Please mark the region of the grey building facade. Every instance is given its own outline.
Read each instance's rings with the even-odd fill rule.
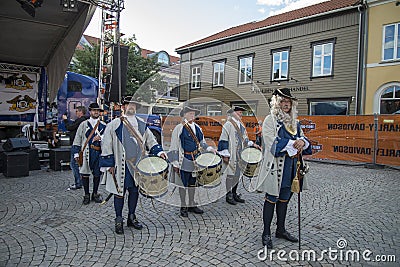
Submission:
[[[263,21],[251,23],[232,28],[194,43],[175,49],[181,56],[181,66],[179,100],[184,101],[189,100],[201,110],[203,115],[223,115],[227,106],[240,105],[248,108],[250,113],[262,116],[268,114],[268,100],[276,88],[288,87],[299,100],[299,115],[340,115],[357,114],[359,109],[358,98],[361,88],[359,81],[359,71],[363,53],[360,39],[364,13],[362,6],[355,1],[343,0],[333,0],[268,18]],[[202,100],[205,96],[210,99],[206,101]]]

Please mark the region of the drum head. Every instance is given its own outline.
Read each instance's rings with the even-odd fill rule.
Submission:
[[[256,148],[250,147],[245,149],[241,152],[241,158],[244,162],[252,164],[259,163],[262,159],[262,152]]]
[[[168,165],[167,161],[159,157],[154,156],[150,156],[145,158],[144,158],[137,164],[137,168],[139,172],[146,175],[159,174],[167,170],[168,166]]]
[[[196,164],[200,167],[210,167],[215,166],[221,163],[222,161],[220,156],[211,152],[207,152],[209,153],[204,153],[199,155],[196,159]]]

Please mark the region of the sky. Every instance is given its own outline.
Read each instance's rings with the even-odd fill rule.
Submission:
[[[196,0],[125,0],[125,9],[121,12],[120,27],[120,31],[127,37],[131,37],[135,35],[137,44],[142,48],[154,51],[159,51],[163,50],[174,56],[178,56],[175,49],[208,36],[239,25],[254,21],[259,21],[271,16],[318,3],[322,2],[327,0]],[[101,20],[101,13],[98,8],[84,34],[100,38]]]

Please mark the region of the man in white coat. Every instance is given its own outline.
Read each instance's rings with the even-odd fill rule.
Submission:
[[[101,169],[104,173],[103,181],[105,181],[107,191],[114,195],[114,207],[116,215],[115,222],[115,232],[118,234],[124,234],[122,213],[125,193],[128,192],[128,212],[127,227],[133,227],[139,230],[143,228],[142,224],[137,220],[135,213],[139,195],[136,176],[137,175],[136,168],[137,164],[146,152],[145,150],[149,150],[149,154],[158,156],[166,159],[166,155],[151,131],[143,120],[135,115],[136,109],[142,105],[137,100],[130,96],[126,96],[122,101],[124,113],[120,118],[116,118],[108,124],[102,142],[102,152],[100,164]]]
[[[195,196],[195,188],[197,183],[195,175],[195,167],[194,162],[203,150],[211,151],[215,153],[217,151],[207,144],[200,126],[194,122],[196,116],[200,115],[200,110],[187,106],[186,106],[180,111],[180,116],[183,117],[182,123],[178,124],[174,129],[172,133],[170,149],[169,154],[169,158],[173,166],[173,173],[170,174],[174,176],[175,183],[179,186],[179,191],[181,202],[180,215],[183,217],[188,217],[188,211],[197,214],[202,214],[203,210],[199,208],[194,200]],[[189,203],[186,202],[186,192],[188,192]]]
[[[292,181],[296,175],[297,153],[308,154],[312,154],[310,143],[304,135],[300,125],[297,119],[297,99],[291,95],[290,89],[285,88],[275,90],[271,99],[271,107],[270,114],[265,118],[262,129],[263,141],[265,145],[264,150],[263,162],[261,167],[259,176],[256,180],[256,189],[266,193],[263,211],[264,230],[262,236],[262,243],[269,249],[273,248],[270,227],[276,205],[277,222],[276,237],[285,239],[292,242],[298,242],[298,239],[290,234],[285,227],[285,223],[288,203],[292,195],[291,189]],[[305,179],[301,179],[301,187],[306,188]]]
[[[223,174],[226,178],[226,192],[227,190],[226,199],[227,203],[234,205],[238,203],[246,203],[237,192],[237,189],[240,176],[242,174],[239,166],[240,154],[245,147],[252,146],[259,148],[259,146],[248,139],[247,131],[241,121],[243,111],[247,110],[237,105],[228,111],[228,120],[223,126],[218,145],[218,153],[222,156],[224,164],[226,165]]]
[[[80,150],[84,149],[83,154],[83,165],[79,167],[79,173],[80,173],[85,193],[83,202],[84,206],[90,204],[89,181],[89,177],[91,173],[93,176],[93,191],[91,199],[97,203],[102,203],[102,198],[98,191],[101,173],[99,163],[101,152],[101,141],[106,125],[104,122],[100,121],[99,117],[101,109],[97,103],[91,103],[89,106],[90,118],[82,122],[78,127],[71,150],[74,155],[75,160],[78,160]]]

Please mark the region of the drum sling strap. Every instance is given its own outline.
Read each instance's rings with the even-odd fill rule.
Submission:
[[[201,147],[200,143],[197,137],[193,131],[192,129],[186,121],[184,124],[183,122],[183,125],[189,133],[190,134],[192,138],[195,142],[199,151],[200,151]],[[193,160],[194,160],[193,154],[192,156]]]
[[[131,136],[135,137],[142,152],[142,157],[145,153],[142,137],[141,137],[126,119],[126,118],[121,116],[120,119],[123,124],[128,130],[128,131],[131,135]],[[117,191],[121,193],[121,191],[118,185],[117,178],[116,180],[115,173],[112,177],[117,190]],[[132,160],[126,160],[127,163],[135,170],[136,170],[136,168],[133,164],[133,163],[136,159],[136,158]],[[113,195],[112,193],[100,204],[105,204],[111,197]],[[132,174],[133,176],[135,175],[133,174]],[[135,179],[134,180],[136,183]]]
[[[81,157],[82,154],[82,158],[83,157],[83,153],[85,149],[88,144],[88,143],[97,129],[99,125],[100,121],[99,119],[98,121],[90,133],[83,147],[79,153],[80,155],[79,157]],[[83,158],[81,159],[83,160]]]
[[[229,120],[232,124],[237,132],[241,140],[242,144],[242,150],[244,147],[244,137],[239,127],[238,127],[236,122],[234,121],[232,120],[234,119],[229,119]]]

